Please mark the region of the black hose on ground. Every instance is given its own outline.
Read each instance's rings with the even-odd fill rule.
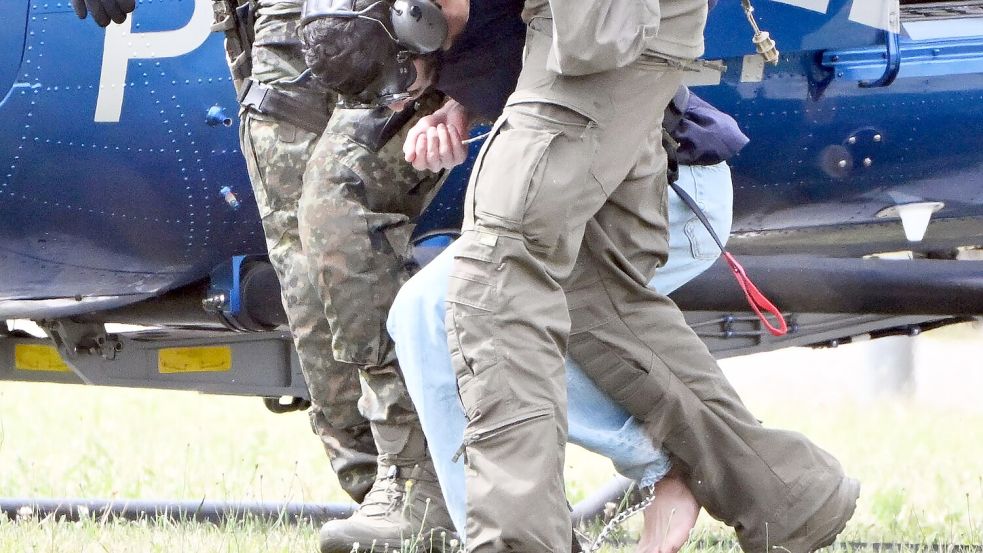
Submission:
[[[218,524],[251,518],[276,522],[320,524],[329,520],[346,518],[354,512],[356,504],[332,503],[295,503],[244,501],[234,502],[190,500],[50,498],[9,498],[0,498],[0,513],[11,520],[28,517],[61,519],[72,521],[89,518],[97,520],[110,519],[136,520],[161,518],[178,521],[198,521]],[[624,494],[631,482],[618,476],[588,497],[575,505],[571,517],[576,525],[603,517],[605,508],[611,502],[617,503]]]
[[[245,501],[235,502],[180,500],[148,500],[57,498],[0,498],[0,513],[12,520],[28,517],[64,519],[70,522],[88,518],[97,520],[114,519],[137,520],[155,518],[163,518],[178,521],[198,521],[218,524],[249,518],[293,523],[309,521],[318,524],[329,520],[349,517],[355,509],[355,504],[331,503],[294,503]]]

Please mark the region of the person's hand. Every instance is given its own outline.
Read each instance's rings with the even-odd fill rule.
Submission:
[[[105,27],[111,22],[120,23],[124,22],[128,14],[134,11],[135,7],[135,0],[71,0],[72,6],[77,16],[81,19],[85,19],[90,11],[93,19],[100,27]]]
[[[432,114],[422,118],[410,129],[403,147],[405,158],[416,170],[427,170],[435,172],[445,169],[449,169],[464,162],[467,155],[467,148],[461,140],[470,124],[470,115],[464,107],[452,99],[448,99],[443,106]]]

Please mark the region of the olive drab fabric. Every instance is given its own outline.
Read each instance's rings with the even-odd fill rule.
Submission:
[[[479,169],[469,185],[463,234],[457,247],[448,293],[448,338],[467,421],[464,452],[468,470],[468,551],[564,551],[570,548],[570,523],[563,491],[563,445],[566,440],[566,404],[562,357],[573,317],[589,316],[590,305],[570,305],[562,287],[575,267],[588,223],[602,208],[625,218],[618,226],[637,225],[638,234],[626,233],[628,259],[593,260],[616,264],[654,251],[666,255],[665,156],[660,147],[662,113],[680,83],[681,74],[664,63],[646,63],[582,77],[566,78],[544,70],[551,25],[549,18],[533,17],[527,37],[527,56],[516,91],[475,164]],[[615,109],[633,102],[634,109]]]
[[[464,232],[456,247],[447,300],[448,342],[468,423],[462,447],[467,466],[467,550],[475,552],[569,550],[570,524],[563,492],[563,448],[566,437],[566,403],[562,357],[564,351],[581,364],[598,384],[639,418],[682,467],[695,494],[709,512],[735,527],[744,550],[764,552],[775,546],[802,553],[833,539],[851,514],[859,489],[831,456],[797,434],[766,429],[754,419],[725,380],[703,343],[687,326],[675,304],[645,285],[668,255],[666,157],[661,145],[661,117],[683,76],[675,62],[646,52],[624,67],[578,76],[559,75],[546,67],[555,43],[548,7],[530,11],[525,61],[517,89],[477,160],[466,198]]]
[[[620,0],[549,0],[552,10],[553,38],[546,61],[546,68],[555,73],[565,75],[586,75],[626,66],[636,61],[645,52],[691,60],[703,54],[703,28],[708,10],[707,0],[639,0],[631,2]],[[541,6],[548,0],[531,0],[526,3],[526,14],[542,12]]]

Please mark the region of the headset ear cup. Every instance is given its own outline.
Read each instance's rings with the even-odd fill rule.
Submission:
[[[439,5],[434,0],[396,0],[391,9],[391,21],[394,33],[401,44],[419,54],[425,54],[433,52],[441,48],[448,35],[447,22]]]

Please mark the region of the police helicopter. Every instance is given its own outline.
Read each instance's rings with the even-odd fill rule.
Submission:
[[[193,390],[295,400],[266,400],[272,410],[303,406],[306,388],[284,324],[276,277],[266,257],[262,230],[238,145],[236,101],[219,34],[213,33],[211,0],[146,0],[125,23],[102,29],[78,22],[68,1],[0,0],[7,22],[0,38],[0,157],[0,320],[32,319],[45,330],[42,338],[0,324],[0,379]],[[773,337],[752,312],[722,262],[672,296],[718,358],[804,345],[833,345],[864,337],[914,333],[983,315],[983,40],[983,0],[948,0],[931,3],[883,0],[784,0],[756,3],[721,2],[708,21],[705,62],[686,79],[696,93],[738,120],[752,143],[732,162],[735,188],[734,225],[729,248],[788,320],[788,333]],[[445,244],[459,226],[468,164],[453,171],[417,226],[417,248],[422,258]],[[760,32],[750,41],[752,28],[766,29],[782,53],[778,54]],[[109,322],[139,325],[139,330],[107,331]]]

